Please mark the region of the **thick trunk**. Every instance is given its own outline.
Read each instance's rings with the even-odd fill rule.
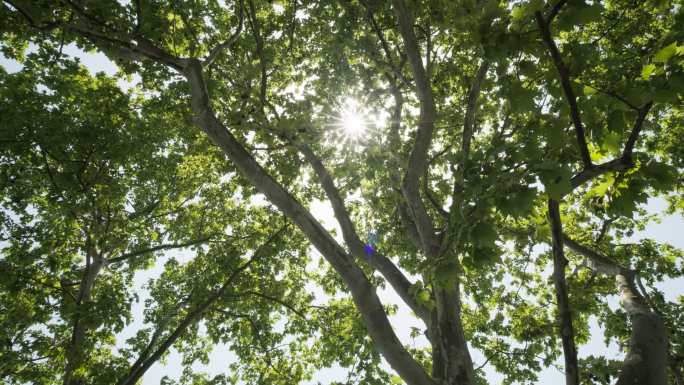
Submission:
[[[436,310],[432,313],[435,319],[432,324],[433,372],[433,377],[444,385],[471,385],[475,383],[473,364],[470,356],[461,321],[460,289],[458,283],[451,289],[435,289]]]
[[[615,276],[618,291],[621,297],[621,305],[631,318],[632,328],[628,352],[624,360],[622,369],[619,375],[617,385],[667,385],[667,369],[668,353],[667,330],[661,317],[648,306],[635,286],[635,272],[615,262],[610,258],[567,237],[563,237],[564,243],[574,251],[587,257],[589,266],[597,272],[611,276]]]
[[[632,328],[628,352],[624,360],[622,369],[618,380],[617,385],[667,385],[667,332],[662,318],[645,305],[643,299],[639,294],[634,285],[634,275],[630,272],[624,272],[616,276],[616,282],[621,295],[621,305],[631,317]]]

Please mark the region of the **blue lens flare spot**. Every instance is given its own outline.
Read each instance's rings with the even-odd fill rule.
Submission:
[[[371,256],[372,255],[375,253],[375,250],[372,245],[368,244],[366,244],[364,248],[365,251],[367,255]]]

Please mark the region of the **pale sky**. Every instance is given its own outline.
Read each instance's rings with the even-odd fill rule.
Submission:
[[[178,250],[163,256],[151,270],[138,272],[135,277],[135,284],[141,301],[133,307],[134,321],[117,338],[120,343],[135,333],[142,325],[142,315],[143,305],[146,295],[143,285],[150,279],[159,276],[165,259],[173,256],[180,260],[189,260],[192,256],[189,250]],[[670,216],[663,216],[661,222],[648,226],[647,230],[634,234],[633,239],[650,238],[684,249],[684,219],[680,214]],[[427,345],[425,337],[420,337],[413,341],[410,337],[410,331],[413,326],[422,328],[420,322],[410,315],[410,312],[395,293],[390,289],[378,291],[384,304],[394,304],[399,306],[399,312],[390,318],[400,339],[406,344]],[[165,363],[157,362],[146,374],[143,379],[143,385],[158,385],[163,376],[178,378],[182,370],[179,355],[173,350]],[[113,76],[117,71],[116,66],[103,55],[99,53],[84,53],[74,46],[70,45],[64,48],[65,53],[79,58],[84,65],[93,73],[101,71]],[[621,359],[623,355],[615,346],[606,347],[603,341],[603,334],[596,322],[592,320],[592,340],[586,345],[579,347],[579,357],[601,354],[611,358]],[[206,366],[197,364],[192,368],[212,374],[220,374],[228,371],[228,364],[236,357],[224,346],[217,346],[210,356],[210,363]],[[328,228],[337,227],[330,207],[326,203],[318,202],[312,206],[312,213]],[[678,296],[684,295],[684,278],[675,280],[670,280],[657,285],[666,295],[666,299],[673,300]],[[334,380],[342,381],[346,379],[347,373],[344,369],[337,367],[320,371],[313,383],[327,384]],[[563,383],[563,375],[557,369],[549,368],[540,373],[539,384]],[[646,207],[650,213],[662,213],[666,205],[662,199],[652,199]],[[8,72],[17,72],[21,67],[18,63],[4,58],[0,53],[0,63]],[[499,384],[502,377],[489,368],[484,369],[490,384]],[[476,367],[484,362],[484,357],[478,350],[470,349]],[[608,300],[614,308],[619,306],[616,295]],[[120,80],[119,85],[124,88],[130,87],[136,80],[131,83]],[[321,290],[313,289],[320,299]],[[312,248],[312,255],[319,255]],[[342,234],[338,229],[337,234]],[[560,359],[557,364],[562,364]]]

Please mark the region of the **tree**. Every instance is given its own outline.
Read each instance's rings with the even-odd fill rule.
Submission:
[[[332,293],[337,289],[349,294],[359,321],[348,324],[362,346],[371,342],[375,350],[366,357],[377,365],[379,353],[406,384],[476,384],[485,380],[470,358],[470,347],[483,351],[489,365],[506,376],[507,383],[533,381],[541,367],[550,365],[562,353],[566,384],[618,382],[656,384],[682,383],[681,326],[676,321],[684,303],[666,302],[654,283],[684,274],[679,250],[648,240],[633,244],[626,238],[652,220],[642,208],[650,197],[666,197],[673,213],[682,211],[682,119],[684,15],[679,1],[542,2],[406,1],[379,2],[363,1],[269,3],[247,0],[224,5],[213,1],[188,3],[134,1],[127,4],[74,1],[35,3],[4,0],[2,17],[12,21],[2,29],[5,56],[21,59],[28,41],[40,47],[38,69],[48,68],[66,42],[101,51],[118,63],[123,73],[140,75],[148,110],[135,117],[168,113],[192,121],[216,147],[203,146],[202,163],[188,166],[212,170],[202,177],[217,184],[223,173],[244,189],[220,192],[246,206],[254,189],[300,230],[283,249],[303,250],[296,237],[301,235],[324,257],[332,271],[316,280]],[[429,347],[409,350],[397,337],[375,288],[387,282],[423,324]],[[333,127],[344,95],[358,99],[367,110],[384,111],[390,118],[371,127],[365,137],[344,136]],[[587,342],[590,316],[604,324],[607,337],[628,347],[624,363],[599,358],[577,359],[577,345]],[[341,231],[342,243],[306,208],[316,198],[329,202]],[[324,367],[332,358],[351,364],[341,346],[302,354],[301,361]],[[309,330],[308,338],[326,341],[343,330]],[[188,242],[193,226],[163,226],[173,228],[174,236]],[[619,291],[623,310],[611,310],[604,297]],[[170,266],[171,282],[193,272]],[[365,368],[369,381],[382,381],[382,370]],[[208,223],[226,227],[220,214],[213,214]],[[256,382],[276,382],[278,377],[256,376]],[[540,253],[531,249],[541,243],[552,247]],[[199,201],[214,204],[215,196],[202,196]],[[144,125],[133,130],[141,135],[150,130]],[[229,208],[210,206],[219,213]]]
[[[15,382],[106,383],[133,384],[176,342],[197,338],[200,318],[214,331],[217,322],[230,325],[248,320],[261,330],[277,321],[260,314],[281,306],[277,301],[286,291],[292,307],[309,297],[299,288],[286,282],[301,279],[304,259],[296,247],[281,239],[287,227],[281,222],[280,229],[273,230],[264,223],[278,224],[267,210],[238,203],[232,197],[240,186],[233,181],[222,182],[209,164],[206,143],[173,120],[179,117],[158,110],[148,101],[132,99],[118,88],[114,79],[99,75],[93,79],[84,68],[71,61],[41,63],[38,57],[27,60],[23,71],[14,75],[2,74],[3,123],[7,129],[3,149],[3,239],[2,284],[4,333],[2,375]],[[185,266],[173,259],[166,262],[162,278],[150,284],[151,298],[145,317],[146,324],[117,355],[113,349],[115,335],[132,322],[131,304],[137,295],[131,288],[134,272],[149,267],[161,251],[197,246],[197,256]],[[265,290],[255,289],[257,279],[293,269],[297,271]],[[259,340],[264,350],[283,338],[273,333]],[[229,332],[244,339],[256,331],[243,327]],[[281,247],[288,251],[286,261],[262,261],[279,255]],[[207,353],[193,344],[189,353],[201,357]]]

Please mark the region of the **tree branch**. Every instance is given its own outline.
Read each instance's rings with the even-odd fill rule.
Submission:
[[[651,101],[650,101],[640,108],[632,130],[625,145],[622,156],[623,161],[627,164],[632,165],[633,163],[632,156],[633,150],[639,135],[642,129],[645,119],[653,104]]]
[[[63,383],[65,385],[79,384],[82,379],[74,372],[79,366],[82,359],[87,329],[87,325],[81,321],[84,312],[83,305],[91,300],[92,289],[104,263],[104,259],[100,253],[96,250],[92,244],[89,235],[86,241],[86,258],[87,266],[84,273],[84,277],[81,282],[75,306],[71,339],[66,351],[66,365]]]
[[[404,63],[400,63],[400,65],[397,65],[394,60],[394,56],[386,39],[382,30],[378,24],[370,7],[366,0],[362,0],[361,2],[367,11],[367,17],[369,20],[371,26],[381,44],[383,50],[387,59],[387,62],[395,75],[397,79],[401,80],[405,84],[410,84],[401,71]]]
[[[137,367],[133,366],[130,370],[128,375],[119,381],[117,385],[134,385],[144,374],[182,335],[189,326],[197,321],[216,301],[222,297],[230,287],[236,278],[254,262],[263,256],[266,249],[288,228],[285,224],[264,243],[255,250],[251,258],[232,272],[228,278],[218,290],[186,315],[174,330],[148,358],[139,363]]]
[[[390,125],[389,139],[391,147],[397,149],[390,157],[394,164],[390,167],[389,172],[390,179],[395,183],[398,197],[397,203],[400,220],[409,240],[419,250],[422,248],[421,239],[415,224],[411,217],[408,206],[399,186],[401,185],[400,165],[401,161],[399,160],[398,151],[401,147],[401,139],[400,134],[402,113],[404,100],[401,92],[396,83],[396,80],[389,76],[386,76],[390,86],[391,93],[395,103],[392,111],[392,115]]]
[[[484,60],[479,67],[476,75],[468,91],[466,103],[466,112],[464,120],[462,144],[461,150],[464,157],[463,164],[466,160],[470,151],[470,145],[474,132],[475,114],[477,110],[477,103],[480,93],[481,85],[484,80],[490,64]]]
[[[569,70],[562,59],[559,51],[551,35],[550,28],[550,19],[547,23],[540,11],[536,11],[535,16],[542,35],[543,40],[547,46],[552,59],[559,74],[561,85],[566,99],[569,105],[571,117],[575,130],[576,136],[581,158],[585,168],[590,168],[593,166],[586,141],[584,129],[580,114],[580,112],[574,92],[571,85]],[[565,1],[560,1],[560,7]],[[551,15],[555,17],[557,11]]]
[[[605,275],[614,276],[628,270],[627,268],[589,248],[571,239],[571,238],[564,234],[563,237],[563,243],[572,250],[577,253],[585,256],[588,260],[588,266],[594,270]]]
[[[550,27],[550,25],[553,21],[564,5],[566,4],[567,0],[561,0],[553,6],[546,18],[546,22]]]
[[[423,177],[427,162],[428,152],[432,140],[436,113],[430,81],[428,77],[422,62],[422,57],[413,28],[413,18],[406,8],[403,0],[392,0],[394,10],[399,22],[399,28],[415,80],[417,92],[420,103],[420,121],[414,145],[409,158],[408,166],[402,184],[402,191],[406,199],[421,239],[424,251],[429,255],[439,251],[439,247],[432,220],[429,216],[420,195],[419,186],[419,179]]]
[[[455,177],[454,193],[459,192],[463,191],[465,180],[466,166],[470,151],[472,137],[474,134],[475,113],[477,108],[477,103],[480,93],[481,84],[484,80],[489,66],[489,62],[483,61],[480,65],[476,75],[469,88],[466,100],[466,113],[464,119],[461,146],[461,161],[458,169],[458,173]],[[452,210],[456,207],[461,204],[456,198],[454,194],[452,205]]]
[[[429,310],[418,303],[409,291],[411,283],[389,258],[377,252],[372,255],[367,255],[364,244],[360,239],[353,223],[345,206],[344,201],[335,185],[331,176],[321,161],[306,144],[298,144],[297,146],[314,170],[333,208],[334,214],[341,228],[343,237],[352,254],[363,258],[375,269],[383,275],[402,299],[426,325],[429,325]]]
[[[653,102],[649,102],[639,109],[639,113],[623,150],[621,157],[606,162],[601,164],[590,167],[585,167],[582,171],[571,178],[571,183],[573,190],[587,182],[597,177],[609,172],[618,172],[625,171],[635,166],[632,157],[635,144],[642,129],[646,117],[652,106]]]
[[[235,31],[227,40],[213,48],[207,58],[203,61],[202,65],[205,67],[209,67],[225,49],[229,49],[235,42],[241,33],[242,32],[244,16],[244,0],[239,0],[239,17],[238,26]]]
[[[365,325],[378,350],[403,379],[410,385],[433,384],[432,380],[421,366],[404,347],[396,336],[373,286],[357,264],[307,210],[251,156],[215,115],[211,108],[201,65],[198,61],[190,60],[184,72],[190,86],[192,110],[195,116],[194,121],[226,155],[246,179],[274,205],[297,225],[322,255],[340,275],[349,289],[358,310],[364,319]]]
[[[248,16],[250,21],[250,25],[255,39],[256,49],[256,54],[259,60],[259,64],[261,73],[259,92],[259,99],[260,101],[262,114],[265,116],[265,108],[267,104],[267,84],[268,78],[266,60],[264,53],[264,46],[260,23],[257,16],[253,0],[248,0],[249,9]]]
[[[260,292],[252,291],[245,291],[244,294],[256,296],[273,302],[277,303],[291,311],[302,319],[307,320],[307,318],[305,314],[288,303],[280,299]]]
[[[558,321],[563,348],[565,364],[565,379],[566,385],[579,385],[579,371],[577,357],[577,351],[574,339],[574,329],[572,323],[572,316],[568,296],[567,284],[565,278],[565,268],[567,264],[567,260],[564,255],[563,248],[563,237],[561,220],[559,202],[550,198],[548,204],[550,227],[551,225],[552,241],[553,263],[554,267],[553,276],[556,297],[559,315]]]
[[[663,385],[667,384],[667,361],[668,353],[667,332],[662,317],[649,306],[645,297],[640,294],[636,287],[635,282],[637,278],[636,272],[589,248],[576,242],[565,236],[564,240],[565,244],[574,251],[585,256],[597,271],[607,275],[615,277],[617,289],[621,297],[620,303],[622,307],[631,317],[631,334],[628,351],[625,357],[621,371],[618,378],[617,385],[641,384],[652,384]]]
[[[211,235],[196,239],[181,243],[165,244],[158,245],[153,247],[134,251],[127,253],[117,257],[112,258],[108,258],[106,261],[107,264],[111,264],[119,262],[145,254],[150,253],[157,251],[188,247],[191,246],[204,243],[208,241],[218,234],[213,234]]]
[[[141,4],[141,0],[134,0],[136,13],[136,22],[135,33],[139,33],[140,29],[142,28],[143,20],[142,9]]]
[[[586,168],[571,178],[570,182],[573,190],[579,187],[588,181],[609,172],[618,172],[627,170],[629,167],[622,158],[618,158],[589,168]]]

